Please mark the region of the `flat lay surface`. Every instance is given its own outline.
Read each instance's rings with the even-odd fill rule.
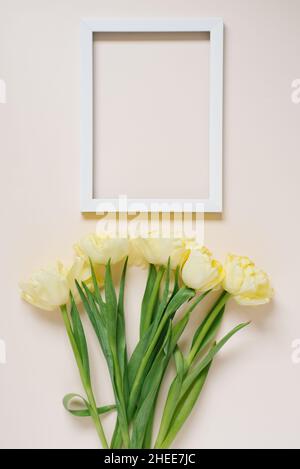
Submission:
[[[86,17],[223,17],[225,28],[224,71],[224,210],[222,215],[205,215],[204,240],[219,261],[224,261],[227,251],[249,256],[270,274],[275,292],[273,303],[258,308],[240,307],[233,301],[229,302],[220,337],[238,323],[251,320],[251,325],[232,339],[216,359],[210,372],[211,376],[189,421],[174,443],[175,448],[228,448],[299,447],[300,395],[300,365],[296,351],[300,344],[300,317],[298,297],[300,223],[299,218],[299,143],[300,105],[293,97],[292,83],[300,77],[300,3],[296,0],[152,0],[106,0],[54,0],[0,0],[0,78],[6,82],[6,103],[0,103],[0,165],[2,267],[0,275],[2,298],[0,321],[0,339],[6,346],[6,364],[0,363],[0,448],[97,448],[99,442],[89,419],[76,419],[68,414],[61,403],[63,395],[82,391],[60,315],[55,312],[38,312],[19,298],[17,283],[31,272],[59,258],[68,263],[72,255],[71,246],[84,234],[95,230],[98,219],[94,214],[81,215],[79,199],[80,161],[80,19]],[[138,338],[140,304],[148,271],[132,266],[128,271],[125,307],[130,353]],[[90,338],[96,396],[99,405],[111,404],[113,397],[109,384],[106,366],[90,324],[83,318]],[[180,196],[195,192],[195,173],[183,151],[170,158],[169,178],[175,165],[177,177],[181,172]],[[142,189],[143,185],[134,172],[122,170],[127,187]],[[102,421],[110,436],[114,426],[114,415],[106,415]],[[191,328],[201,321],[196,313],[192,319]],[[164,169],[167,175],[169,168],[164,160]],[[162,190],[167,191],[168,177]],[[147,170],[144,175],[150,188]]]

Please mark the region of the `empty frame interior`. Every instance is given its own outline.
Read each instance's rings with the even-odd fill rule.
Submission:
[[[156,33],[122,33],[93,33],[93,147],[94,169],[93,194],[94,198],[116,198],[120,195],[126,195],[130,198],[191,198],[196,199],[209,197],[209,33],[192,32]]]

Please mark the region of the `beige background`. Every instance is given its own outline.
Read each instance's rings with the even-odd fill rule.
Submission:
[[[222,218],[207,217],[205,228],[206,242],[221,260],[228,250],[250,255],[271,274],[276,292],[273,305],[254,310],[230,305],[223,330],[243,319],[252,319],[252,325],[229,344],[216,361],[197,409],[176,442],[176,447],[226,447],[299,447],[300,395],[300,366],[291,362],[292,341],[300,337],[299,286],[299,195],[299,138],[300,106],[291,101],[291,82],[300,76],[300,2],[296,0],[134,0],[68,0],[0,0],[0,75],[7,83],[7,104],[0,104],[1,274],[1,293],[0,338],[6,341],[7,365],[0,365],[0,446],[30,448],[97,447],[97,437],[88,420],[76,420],[66,414],[60,402],[64,393],[81,390],[63,327],[57,315],[40,313],[19,300],[16,282],[36,268],[60,257],[64,260],[71,259],[71,244],[84,233],[95,228],[95,217],[81,217],[79,210],[79,23],[81,17],[131,16],[168,17],[222,16],[226,26],[225,55],[224,173],[225,191],[225,210]],[[139,271],[131,270],[127,299],[127,310],[132,348],[137,331],[138,301],[145,280]],[[92,357],[97,366],[97,394],[99,402],[108,403],[111,398],[105,366],[94,342]],[[182,186],[189,187],[189,173],[181,160],[175,163],[183,165]],[[105,419],[105,426],[111,431],[113,415]],[[128,175],[131,181],[135,184],[135,175]]]
[[[96,33],[94,37],[94,157],[95,164],[94,177],[94,197],[116,198],[122,193],[132,198],[209,198],[208,143],[209,89],[209,66],[210,48],[209,33]],[[189,185],[181,185],[183,165],[189,175]],[[135,174],[134,185],[131,178],[125,175]]]

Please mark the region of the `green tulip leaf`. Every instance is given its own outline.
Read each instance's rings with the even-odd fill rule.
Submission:
[[[90,370],[87,343],[84,331],[80,317],[79,312],[73,297],[72,293],[70,294],[71,300],[71,317],[73,329],[73,334],[79,351],[87,381],[90,385]]]
[[[63,405],[66,410],[71,414],[77,417],[87,417],[91,415],[90,408],[90,407],[87,401],[80,395],[75,393],[72,393],[65,395],[63,399]],[[109,412],[113,410],[115,410],[116,406],[114,405],[109,405],[105,406],[99,407],[97,409],[98,414],[101,415]],[[75,400],[76,402],[80,401],[83,406],[81,409],[78,409],[72,408],[72,402],[73,404]]]

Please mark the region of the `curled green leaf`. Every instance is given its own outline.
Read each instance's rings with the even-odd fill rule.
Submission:
[[[63,401],[63,405],[66,410],[71,414],[77,417],[87,417],[91,416],[90,407],[87,401],[80,395],[75,393],[71,393],[64,396]],[[99,415],[107,413],[113,410],[117,407],[114,405],[106,405],[108,406],[97,407],[97,411]],[[74,406],[75,402],[81,402],[82,408],[78,409],[72,408],[72,403]]]

